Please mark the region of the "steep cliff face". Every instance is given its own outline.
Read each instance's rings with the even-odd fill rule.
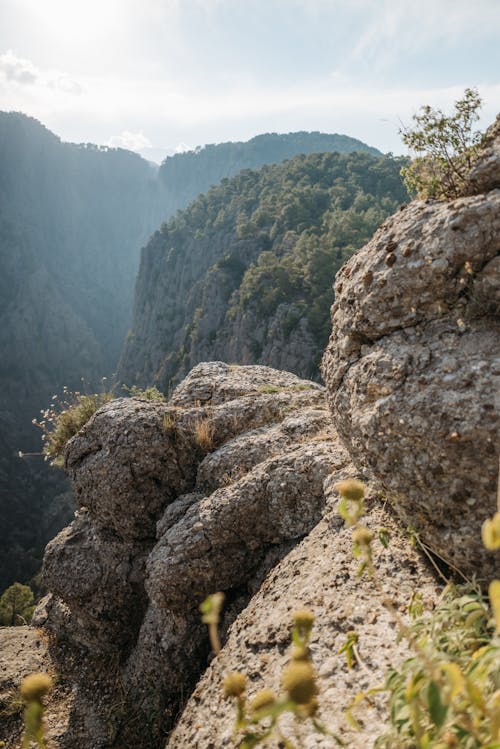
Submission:
[[[111,749],[123,747],[189,749],[231,747],[234,708],[221,692],[222,675],[233,669],[247,672],[250,698],[264,686],[277,688],[280,669],[289,661],[290,612],[305,605],[317,615],[311,650],[321,692],[322,720],[355,749],[370,746],[387,721],[386,707],[375,696],[364,708],[360,734],[346,725],[341,712],[361,690],[379,683],[387,666],[409,657],[386,610],[388,596],[402,614],[416,588],[432,606],[439,590],[432,573],[419,557],[404,529],[411,521],[431,548],[469,574],[498,574],[498,556],[482,554],[478,526],[494,510],[499,430],[497,403],[499,198],[497,123],[487,152],[471,177],[470,196],[448,203],[413,203],[387,221],[367,246],[351,258],[337,277],[337,298],[332,310],[334,328],[323,364],[330,409],[338,429],[332,428],[322,386],[266,367],[237,367],[218,362],[197,366],[164,404],[120,399],[104,406],[67,446],[66,464],[80,507],[77,518],[48,547],[43,568],[51,594],[38,609],[34,622],[53,635],[48,646],[45,633],[0,632],[0,699],[32,668],[55,668],[60,680],[48,707],[47,725],[54,748]],[[368,528],[390,530],[391,546],[374,551],[382,589],[359,577],[350,534],[337,517],[335,482],[361,471],[374,479],[366,504]],[[227,592],[222,653],[205,668],[209,644],[196,607],[206,594],[219,589]],[[362,666],[348,672],[341,649],[352,628],[360,634]],[[307,725],[300,725],[302,745],[324,749],[336,744]],[[20,719],[9,715],[7,740],[17,747]],[[202,675],[181,716],[177,711]],[[13,651],[21,665],[12,669]]]
[[[293,371],[302,376],[316,376],[318,361],[330,331],[327,310],[332,298],[330,276],[364,239],[368,239],[381,221],[403,201],[406,195],[399,174],[401,163],[397,160],[357,153],[352,155],[324,154],[305,156],[255,172],[247,171],[213,189],[157,232],[144,250],[136,290],[134,322],[119,369],[119,380],[146,385],[154,382],[166,391],[199,361],[215,357],[229,362],[260,363]]]
[[[333,416],[341,436],[357,466],[377,480],[405,522],[415,526],[429,546],[461,570],[487,580],[500,571],[498,556],[483,549],[480,530],[484,520],[495,512],[500,445],[500,118],[489,132],[487,147],[471,175],[466,197],[448,202],[416,202],[386,221],[369,244],[353,256],[336,277],[336,301],[331,310],[333,331],[322,366]]]
[[[307,606],[318,617],[311,649],[319,675],[323,721],[354,747],[364,746],[388,721],[383,701],[374,700],[366,716],[366,729],[357,735],[341,713],[361,688],[378,685],[388,665],[408,656],[407,647],[399,642],[384,603],[386,595],[404,607],[416,584],[428,602],[436,597],[436,582],[377,495],[369,496],[367,522],[374,530],[383,526],[391,533],[391,550],[376,552],[384,590],[375,591],[369,578],[359,581],[357,560],[353,558],[351,533],[337,516],[335,482],[356,472],[331,425],[322,386],[266,367],[232,367],[222,363],[200,364],[176,389],[169,403],[150,403],[133,399],[117,400],[103,407],[68,445],[65,464],[81,509],[74,521],[47,546],[43,577],[51,592],[35,612],[34,623],[46,630],[35,637],[10,631],[0,632],[0,693],[13,689],[29,667],[56,670],[59,682],[48,706],[47,725],[52,746],[62,749],[160,748],[177,721],[180,708],[205,670],[209,648],[206,627],[200,623],[199,604],[212,591],[226,592],[222,638],[227,641],[221,656],[208,668],[167,744],[178,749],[232,746],[233,706],[222,697],[221,678],[229,670],[243,670],[249,675],[251,696],[264,686],[277,688],[281,669],[288,660],[291,611]],[[347,671],[341,647],[353,627],[362,635],[363,680]],[[332,747],[331,741],[316,733],[310,724],[302,729],[309,747]],[[4,723],[7,740],[16,746],[20,725],[13,715]],[[18,653],[18,670],[12,667],[13,649]]]
[[[76,520],[47,546],[43,574],[52,596],[36,619],[51,631],[87,664],[85,674],[78,668],[68,676],[74,685],[74,704],[59,745],[87,747],[160,746],[163,732],[171,728],[180,704],[204,668],[208,635],[199,620],[198,604],[213,590],[225,590],[228,596],[227,621],[234,619],[270,568],[319,521],[326,502],[324,482],[330,472],[343,477],[349,460],[330,432],[323,387],[265,367],[234,367],[217,363],[195,367],[167,404],[118,399],[101,409],[68,445],[65,463],[81,508]],[[121,680],[124,700],[117,711],[116,680]],[[68,659],[58,655],[61,670],[68,672]]]

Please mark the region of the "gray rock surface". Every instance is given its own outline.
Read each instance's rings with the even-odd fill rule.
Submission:
[[[58,679],[49,650],[48,637],[40,630],[25,626],[0,628],[0,740],[4,741],[7,749],[19,748],[23,727],[23,704],[19,697],[19,687],[23,679],[30,673],[43,671],[51,674],[54,684],[50,697],[50,719],[48,729],[48,739],[57,743],[58,737],[64,734],[71,708],[71,685],[61,683]]]
[[[335,278],[336,300],[332,308],[333,331],[322,365],[335,424],[355,464],[375,478],[405,522],[415,526],[432,549],[467,574],[476,574],[486,580],[500,570],[499,556],[483,551],[479,527],[494,512],[500,447],[500,189],[488,189],[500,185],[500,133],[496,121],[486,153],[472,174],[470,183],[490,191],[448,202],[414,202],[386,221],[370,242],[350,259]]]
[[[225,627],[238,615],[269,570],[320,521],[325,505],[324,483],[332,471],[342,476],[350,460],[332,431],[323,387],[266,367],[237,367],[217,362],[198,365],[174,392],[169,404],[121,398],[104,406],[68,444],[64,460],[80,505],[76,519],[47,546],[43,576],[51,594],[34,618],[56,636],[55,660],[60,659],[76,693],[67,729],[57,746],[99,749],[130,746],[153,747],[161,743],[162,732],[171,728],[181,705],[204,668],[208,651],[207,630],[201,623],[198,607],[207,594],[222,588],[228,597]],[[80,677],[76,664],[83,660],[87,666]]]
[[[434,579],[391,515],[375,497],[369,501],[367,524],[375,530],[382,526],[391,530],[391,543],[387,550],[379,549],[375,561],[383,587],[377,592],[371,579],[357,576],[359,561],[353,558],[351,531],[345,528],[335,510],[337,499],[332,487],[339,476],[335,473],[326,483],[330,509],[322,521],[270,573],[258,592],[230,629],[226,643],[220,655],[214,658],[198,684],[167,744],[170,749],[217,749],[236,746],[231,739],[235,717],[235,705],[223,697],[222,682],[226,672],[241,671],[248,676],[247,698],[251,699],[259,690],[268,687],[280,693],[280,673],[290,659],[290,636],[293,611],[307,607],[316,617],[311,643],[312,659],[319,677],[320,720],[332,731],[340,735],[349,747],[360,749],[370,746],[387,723],[384,698],[373,699],[372,706],[364,704],[357,712],[363,727],[360,733],[351,729],[344,713],[359,691],[380,685],[389,666],[409,656],[407,647],[398,641],[393,619],[382,603],[387,595],[404,612],[416,586],[428,604],[436,598],[436,587]],[[334,740],[316,733],[309,722],[299,726],[290,718],[282,718],[284,735],[303,749],[336,747]],[[348,670],[344,654],[339,652],[351,629],[359,634],[359,653],[362,663]]]
[[[496,188],[500,188],[500,114],[498,114],[495,122],[486,131],[483,143],[484,149],[478,164],[474,167],[469,176],[469,184],[466,190],[467,194],[474,194],[483,193]]]

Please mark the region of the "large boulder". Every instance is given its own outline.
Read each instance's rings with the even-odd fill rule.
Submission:
[[[472,173],[468,188],[469,196],[448,202],[415,201],[386,221],[370,242],[349,260],[335,278],[336,299],[331,312],[333,331],[323,361],[323,372],[335,425],[355,464],[378,482],[405,522],[415,527],[432,550],[466,574],[475,574],[484,580],[499,570],[499,557],[482,549],[480,526],[494,512],[500,447],[500,185],[500,130],[497,122],[489,132],[486,151]]]

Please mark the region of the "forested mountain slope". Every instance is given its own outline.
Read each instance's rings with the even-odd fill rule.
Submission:
[[[243,169],[257,169],[266,164],[277,163],[301,154],[328,152],[350,153],[355,151],[381,155],[379,151],[354,138],[344,135],[315,132],[298,132],[285,134],[270,133],[259,135],[246,142],[231,142],[212,144],[166,158],[160,169],[160,178],[166,190],[166,203],[169,216],[177,210],[184,208],[199,195],[220,182],[223,178],[234,176]]]
[[[328,337],[330,326],[328,312],[332,299],[331,280],[343,261],[370,238],[377,226],[407,198],[400,176],[401,160],[390,157],[378,157],[365,153],[341,154],[302,155],[278,165],[266,166],[257,171],[246,170],[203,195],[154,234],[143,254],[136,292],[134,319],[118,375],[121,381],[145,385],[154,382],[166,390],[172,382],[176,382],[199,361],[215,359],[239,363],[261,363],[309,377],[318,377],[317,364]]]

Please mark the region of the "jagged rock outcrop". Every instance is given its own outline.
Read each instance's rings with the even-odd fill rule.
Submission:
[[[390,530],[391,548],[376,552],[381,588],[358,576],[359,561],[353,558],[351,533],[337,516],[335,482],[356,472],[333,429],[322,386],[266,367],[239,367],[213,363],[198,365],[176,389],[168,403],[123,399],[106,404],[68,444],[64,460],[80,505],[76,519],[47,546],[43,576],[51,592],[35,612],[34,623],[45,631],[23,636],[22,627],[12,634],[0,662],[0,692],[14,689],[25,671],[40,668],[58,673],[57,686],[48,704],[47,723],[51,745],[58,749],[100,749],[149,748],[202,749],[230,746],[234,707],[222,698],[221,681],[226,670],[241,669],[249,675],[251,695],[265,685],[279,689],[279,672],[289,658],[290,619],[293,609],[307,607],[317,615],[311,653],[320,677],[322,720],[353,747],[363,747],[387,722],[383,701],[374,700],[364,714],[366,729],[356,735],[343,718],[343,710],[361,689],[380,683],[388,665],[408,656],[384,604],[387,595],[404,610],[416,585],[430,603],[436,596],[435,580],[375,494],[368,498],[368,526]],[[206,672],[172,734],[180,709],[206,667],[208,651],[206,627],[200,622],[199,603],[217,589],[227,593],[221,635],[228,643]],[[347,632],[355,628],[360,636],[361,670],[349,674],[341,651]],[[301,728],[306,747],[331,747],[332,741],[317,734],[310,725]],[[14,748],[19,734],[19,715],[13,715],[6,724]],[[25,665],[14,674],[10,656],[15,648]],[[285,720],[283,729],[293,737],[295,728]]]
[[[415,201],[385,222],[369,243],[351,258],[335,278],[336,300],[331,311],[333,331],[322,365],[335,425],[355,464],[376,479],[405,522],[414,526],[433,550],[468,574],[475,574],[486,580],[500,569],[498,556],[484,551],[480,534],[481,523],[494,512],[500,447],[500,156],[500,136],[498,121],[489,132],[489,146],[471,174],[469,191],[475,194],[448,202]]]
[[[500,158],[500,114],[498,114],[495,122],[487,129],[482,144],[482,153],[478,162],[472,170],[468,178],[468,183],[465,193],[471,195],[487,192],[500,187],[500,172],[499,168]]]
[[[52,594],[39,609],[34,620],[56,636],[54,655],[74,688],[74,698],[65,734],[57,740],[60,747],[151,747],[160,745],[162,732],[171,728],[178,710],[203,670],[208,649],[205,627],[200,622],[198,606],[208,593],[224,589],[228,597],[226,627],[259,587],[268,570],[320,521],[325,505],[325,479],[349,473],[349,458],[332,433],[322,386],[266,367],[238,367],[214,363],[198,365],[177,389],[168,403],[121,399],[102,407],[66,448],[65,461],[81,509],[73,523],[48,545],[44,563],[44,579]],[[84,675],[67,665],[70,652],[70,662],[87,664]],[[116,689],[121,690],[118,708]]]

